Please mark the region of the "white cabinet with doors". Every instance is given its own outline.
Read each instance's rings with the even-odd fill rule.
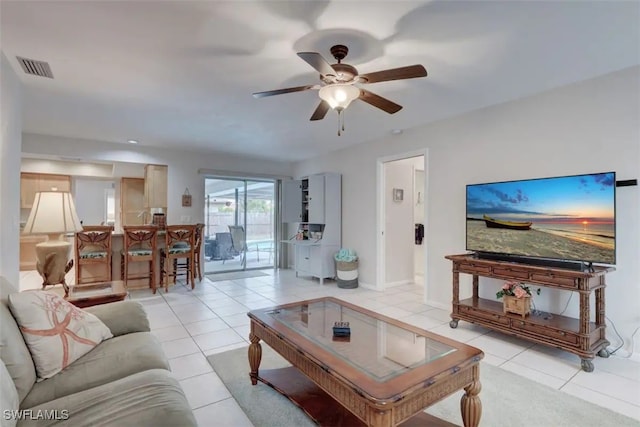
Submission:
[[[297,223],[299,239],[295,236],[284,242],[292,245],[294,249],[296,275],[307,275],[319,278],[322,285],[324,278],[335,278],[335,269],[334,254],[339,251],[341,244],[341,175],[334,173],[323,173],[304,177],[299,180],[285,182],[283,188],[283,223]]]
[[[341,245],[335,245],[319,242],[305,243],[304,241],[294,244],[295,250],[295,265],[296,275],[318,277],[322,285],[324,278],[331,278],[335,277],[335,267],[334,254],[339,251]]]

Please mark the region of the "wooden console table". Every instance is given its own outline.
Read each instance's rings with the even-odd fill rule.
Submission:
[[[453,293],[452,310],[450,326],[456,328],[460,319],[542,344],[562,349],[575,354],[581,358],[581,368],[587,372],[592,372],[594,368],[592,361],[596,355],[603,357],[610,356],[606,347],[610,344],[605,335],[605,275],[616,268],[596,265],[591,271],[582,271],[531,265],[519,263],[481,259],[472,254],[446,256],[453,264]],[[553,314],[549,316],[540,316],[530,315],[524,319],[517,315],[503,312],[503,305],[501,301],[478,298],[479,276],[499,279],[520,281],[545,287],[576,292],[580,295],[580,315],[579,319]],[[471,298],[459,300],[459,273],[472,274],[473,294]],[[595,323],[590,318],[590,294],[595,291]]]

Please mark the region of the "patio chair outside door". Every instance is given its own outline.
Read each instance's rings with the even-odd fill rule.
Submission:
[[[231,235],[232,245],[233,250],[240,254],[241,258],[241,263],[244,268],[246,258],[246,251],[247,247],[246,242],[246,235],[245,230],[243,226],[232,226],[228,226]]]

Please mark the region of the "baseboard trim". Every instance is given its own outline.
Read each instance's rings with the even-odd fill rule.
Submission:
[[[403,280],[394,282],[387,283],[385,284],[385,288],[387,288],[399,286],[414,283],[410,280],[412,279],[405,279],[407,280]]]
[[[377,287],[374,285],[373,285],[359,281],[359,286],[363,288],[371,290],[378,291]]]
[[[634,352],[633,354],[632,352],[629,358],[630,359],[636,362],[640,362],[640,353],[638,352]]]
[[[451,306],[452,305],[443,303],[433,300],[427,300],[426,304],[428,305],[436,308],[450,311],[451,310]]]

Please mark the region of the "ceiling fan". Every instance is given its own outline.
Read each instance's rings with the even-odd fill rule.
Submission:
[[[369,84],[395,80],[423,77],[427,76],[427,72],[423,65],[414,65],[364,74],[360,75],[354,66],[341,62],[348,55],[348,48],[343,45],[335,45],[329,50],[338,63],[330,64],[318,52],[298,52],[297,55],[319,72],[322,84],[308,85],[253,93],[253,97],[257,98],[307,90],[319,90],[320,102],[310,119],[312,121],[323,119],[330,108],[335,109],[338,113],[340,121],[342,111],[346,109],[353,100],[359,99],[390,114],[394,114],[403,108],[402,106],[358,86],[356,84]],[[340,126],[344,131],[344,121]],[[339,126],[338,135],[342,134]]]

